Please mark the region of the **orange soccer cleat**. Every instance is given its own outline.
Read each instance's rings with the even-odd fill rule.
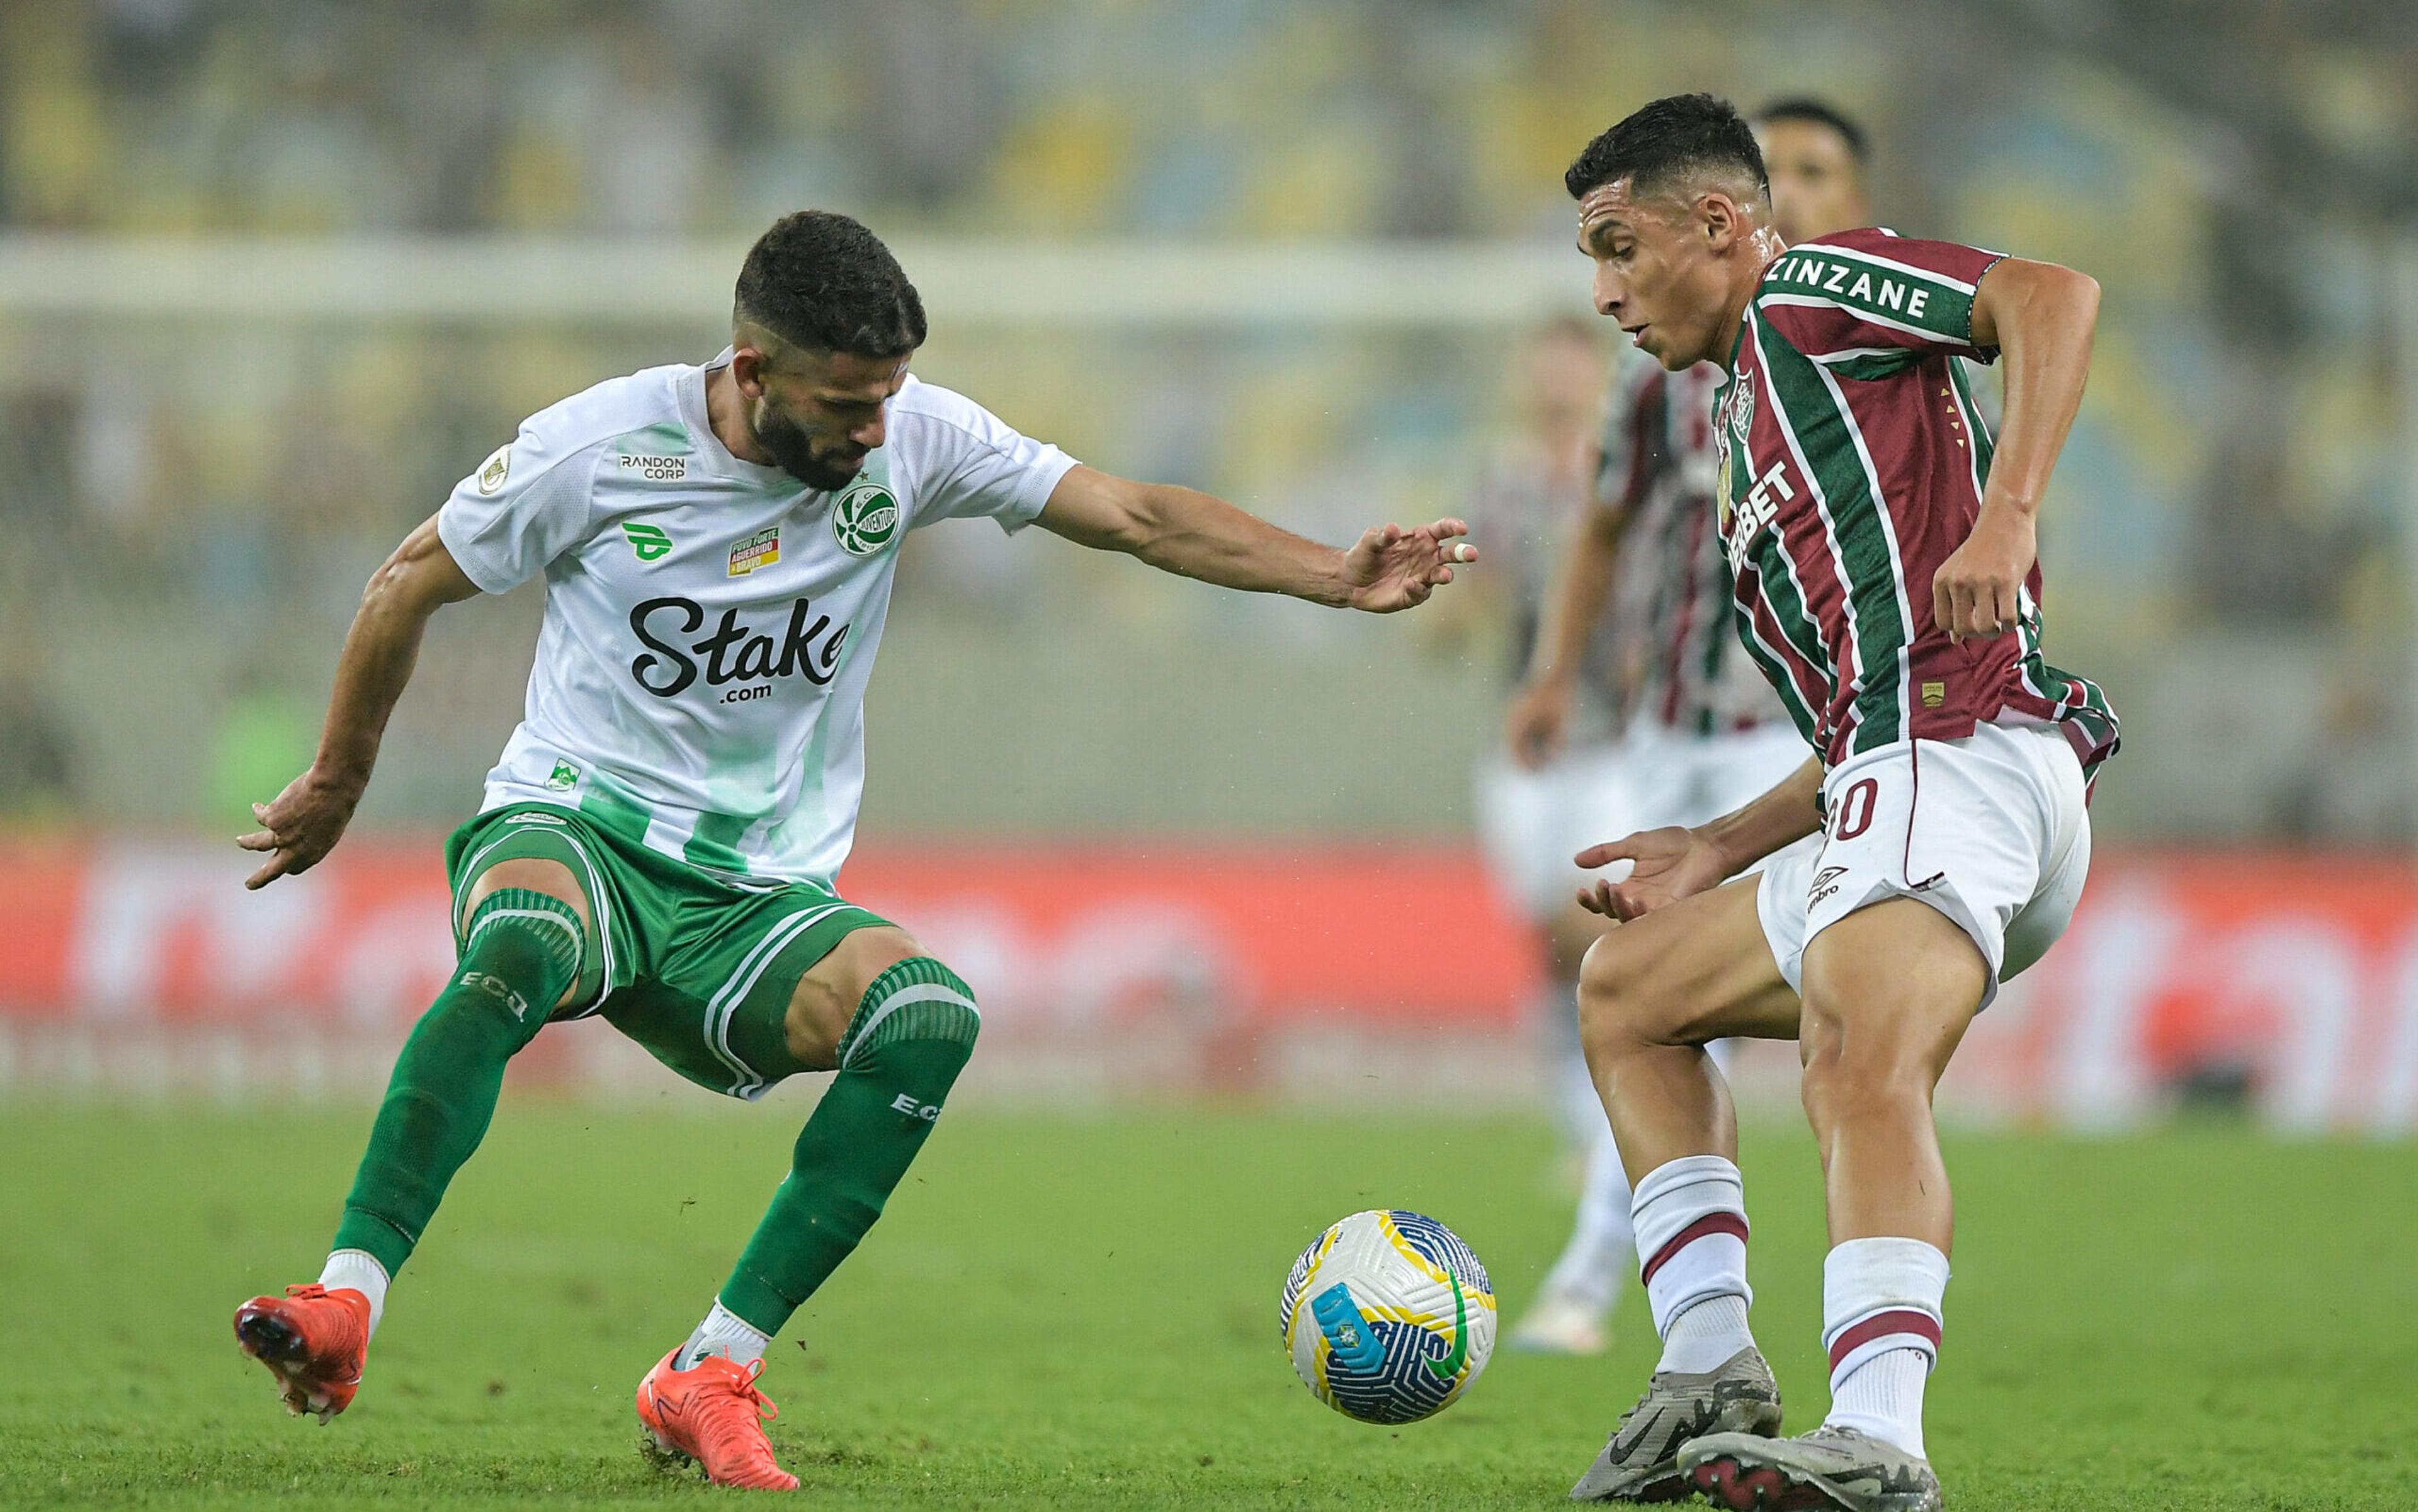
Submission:
[[[233,1323],[242,1352],[268,1367],[280,1382],[287,1410],[295,1415],[314,1412],[323,1425],[352,1403],[360,1381],[370,1332],[370,1302],[361,1291],[347,1288],[329,1291],[315,1283],[286,1287],[284,1298],[255,1297],[238,1308]]]
[[[795,1489],[800,1481],[778,1466],[761,1423],[777,1416],[777,1408],[754,1383],[764,1364],[759,1358],[743,1367],[721,1356],[709,1355],[686,1371],[673,1369],[677,1348],[660,1360],[640,1383],[635,1394],[636,1411],[657,1448],[665,1455],[696,1461],[713,1484],[751,1489]]]

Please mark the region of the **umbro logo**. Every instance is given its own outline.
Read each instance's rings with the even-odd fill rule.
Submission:
[[[1807,905],[1809,909],[1822,902],[1837,891],[1837,883],[1848,871],[1849,867],[1835,865],[1822,868],[1815,876],[1810,888]]]

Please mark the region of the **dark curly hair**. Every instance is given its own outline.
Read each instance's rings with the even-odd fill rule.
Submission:
[[[807,209],[783,217],[758,238],[746,256],[735,288],[734,319],[760,326],[782,340],[803,347],[874,359],[903,357],[924,344],[928,329],[920,296],[891,252],[870,230],[846,214]]]
[[[1710,168],[1741,171],[1768,193],[1768,180],[1763,157],[1750,126],[1730,102],[1708,93],[1660,98],[1645,104],[1589,142],[1565,175],[1566,187],[1572,199],[1581,199],[1598,188],[1624,177],[1632,178],[1632,192],[1643,195],[1660,191],[1686,173]]]

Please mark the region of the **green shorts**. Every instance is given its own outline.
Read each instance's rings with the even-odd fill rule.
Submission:
[[[590,916],[579,978],[559,1020],[600,1015],[680,1075],[712,1090],[752,1101],[796,1067],[780,1028],[797,980],[855,929],[888,926],[889,922],[812,883],[739,878],[701,869],[606,831],[569,807],[522,802],[481,814],[451,833],[446,850],[456,944],[461,947],[467,892],[484,870],[502,861],[529,858],[558,862],[570,869],[589,896]]]

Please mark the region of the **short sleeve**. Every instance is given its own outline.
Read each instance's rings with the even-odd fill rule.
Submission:
[[[591,446],[567,454],[527,422],[513,439],[489,456],[478,470],[459,482],[437,513],[438,536],[467,577],[484,592],[502,593],[540,574],[558,557],[589,536],[591,485],[597,450]]]
[[[1630,515],[1642,507],[1654,482],[1667,465],[1669,376],[1658,362],[1640,352],[1627,354],[1610,388],[1605,405],[1595,487],[1596,505],[1617,514]]]
[[[1951,242],[1901,237],[1881,230],[1862,230],[1817,239],[1788,249],[1768,269],[1754,299],[1757,314],[1792,346],[1810,359],[1848,377],[1883,377],[1925,354],[1947,354],[1984,362],[1995,360],[1997,349],[1977,347],[1972,341],[1973,304],[1979,280],[2002,254]]]
[[[1078,463],[1057,447],[1024,436],[972,400],[944,389],[919,383],[894,404],[895,421],[914,466],[915,489],[911,528],[945,518],[989,517],[1013,533],[1042,512],[1057,484]]]

